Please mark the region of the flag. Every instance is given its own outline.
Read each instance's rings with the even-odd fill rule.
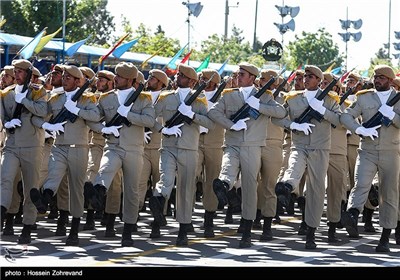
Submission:
[[[99,65],[101,65],[104,60],[121,44],[129,34],[128,32],[127,34],[126,34],[118,40],[116,44],[109,50],[107,54],[100,57],[99,60]]]
[[[65,52],[66,55],[68,56],[72,56],[77,52],[79,48],[85,44],[87,40],[92,36],[90,34],[87,38],[74,43],[74,44],[69,47]]]
[[[330,71],[331,74],[336,75],[340,73],[342,69],[342,67],[338,67],[333,69]]]
[[[333,67],[336,63],[337,62],[334,62],[324,71],[329,73],[330,72],[331,72]]]
[[[165,71],[168,77],[174,76],[177,72],[179,70],[175,69],[171,69],[167,68],[166,71]],[[192,50],[190,50],[190,52],[186,54],[180,62],[180,64],[182,64],[186,63],[189,59],[190,56],[192,52]]]
[[[140,38],[137,38],[124,44],[115,49],[112,54],[114,57],[119,58],[134,45],[138,42]]]
[[[151,59],[157,55],[163,48],[163,47],[159,49],[152,55],[144,61],[142,63],[140,67],[142,69],[144,69],[147,65],[150,59]]]
[[[164,67],[165,68],[174,69],[172,70],[176,69],[176,61],[181,55],[185,49],[188,45],[188,42],[184,47],[180,49],[168,63]]]
[[[34,50],[35,53],[37,54],[44,48],[46,44],[56,36],[62,29],[62,27],[60,27],[57,31],[53,33],[42,37]]]
[[[25,59],[29,59],[32,56],[35,49],[43,35],[44,35],[47,28],[46,26],[42,31],[35,36],[31,41],[22,48],[21,49],[16,55],[16,56],[20,55],[21,56]]]
[[[341,79],[340,80],[341,83],[343,83],[351,72],[357,67],[355,67],[353,68],[349,71],[342,75]]]
[[[287,83],[289,84],[293,81],[296,75],[296,71],[288,78]],[[298,70],[299,70],[303,68],[303,64],[301,64],[295,69]]]
[[[196,72],[199,72],[208,67],[210,60],[210,56],[212,55],[208,55],[205,59],[199,66],[199,67],[196,68]]]
[[[0,21],[0,28],[2,28],[2,26],[6,23],[6,19],[4,19]]]
[[[228,60],[229,62],[230,57],[230,55],[221,66],[218,71],[218,74],[221,75],[222,75],[223,71],[224,73],[224,68],[226,67]]]

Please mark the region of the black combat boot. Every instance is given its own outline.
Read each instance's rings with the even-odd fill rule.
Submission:
[[[188,245],[187,228],[187,226],[190,224],[186,224],[180,223],[180,226],[177,239],[176,242],[176,246],[183,247],[189,246]]]
[[[328,243],[337,243],[342,241],[340,239],[336,237],[336,233],[337,223],[332,222],[328,222],[328,227],[329,225],[328,232]]]
[[[375,207],[379,206],[379,190],[377,185],[372,185],[368,195],[368,198],[372,206]]]
[[[260,229],[262,228],[261,221],[262,216],[261,211],[262,210],[258,209],[257,208],[256,217],[253,223],[253,229]]]
[[[271,226],[272,222],[272,217],[264,217],[264,222],[262,235],[260,237],[260,241],[271,241],[273,238]]]
[[[224,207],[228,202],[227,191],[228,193],[229,188],[229,184],[217,178],[213,180],[213,190],[217,197],[218,201],[218,210],[222,210]]]
[[[239,243],[239,248],[249,248],[252,246],[251,239],[251,232],[253,220],[249,220],[243,219],[243,224],[244,230],[242,234],[242,237]]]
[[[227,191],[226,195],[228,200],[228,204],[230,208],[231,207],[233,211],[233,213],[240,213],[241,211],[241,196],[239,196],[236,189],[234,188],[230,189],[232,190]],[[227,184],[224,186],[228,186]],[[240,187],[239,189],[241,189]]]
[[[14,222],[14,218],[15,214],[7,213],[6,216],[5,225],[3,231],[3,235],[6,236],[13,236],[14,234],[14,227],[13,229]]]
[[[382,232],[381,237],[378,244],[376,248],[376,252],[390,252],[389,243],[389,238],[391,233],[391,229],[387,229],[383,228]]]
[[[398,221],[397,224],[397,226],[395,230],[395,237],[396,245],[400,245],[400,221]]]
[[[306,241],[305,248],[308,249],[316,249],[317,246],[315,242],[315,232],[316,228],[314,228],[307,226]]]
[[[213,220],[215,212],[205,211],[204,218],[204,237],[207,238],[211,238],[215,237],[215,235],[213,229],[214,227]]]
[[[244,220],[245,221],[243,217],[241,217],[239,226],[237,230],[237,233],[244,233],[245,229],[245,224]]]
[[[233,218],[233,212],[232,208],[228,206],[227,210],[226,211],[226,215],[224,221],[225,224],[232,224],[234,223]]]
[[[30,191],[30,197],[32,202],[35,206],[40,214],[42,214],[46,213],[49,204],[51,200],[54,195],[54,192],[50,189],[44,189],[42,194],[39,189],[33,188]]]
[[[89,209],[87,210],[86,221],[83,227],[83,230],[93,230],[95,229],[95,225],[94,214],[95,211],[91,209]]]
[[[78,246],[79,244],[78,231],[79,233],[80,218],[73,217],[72,219],[70,233],[66,240],[66,246]]]
[[[0,227],[1,225],[1,231],[3,230],[4,224],[6,218],[7,210],[4,206],[1,206],[1,222]]]
[[[302,221],[299,228],[298,233],[298,235],[306,235],[307,233],[307,225],[305,221],[305,210],[306,198],[303,196],[299,196],[297,200],[298,202],[298,206],[301,211],[302,217]]]
[[[165,198],[162,196],[152,196],[149,200],[149,206],[152,213],[155,221],[161,226],[165,226],[167,223],[167,222],[163,213],[165,201]]]
[[[196,202],[201,202],[201,201],[203,194],[203,183],[200,181],[196,183],[196,195],[195,193],[196,198]]]
[[[106,200],[106,196],[107,190],[104,185],[98,184],[97,184],[93,186],[94,193],[89,200],[89,201],[92,206],[94,210],[99,211],[99,212],[104,210],[105,208]]]
[[[161,234],[160,233],[160,225],[155,221],[153,221],[151,225],[151,228],[152,230],[150,234],[150,238],[154,239],[156,238],[160,238]]]
[[[109,213],[104,212],[102,216],[100,224],[103,226],[106,226],[107,225],[108,217]]]
[[[364,230],[365,232],[369,232],[373,233],[377,231],[376,230],[373,225],[372,220],[372,218],[374,210],[364,207],[363,215],[364,219]]]
[[[23,214],[23,200],[21,200],[18,212],[15,215],[14,220],[14,224],[17,225],[22,224],[23,216],[22,218]]]
[[[278,182],[275,187],[275,192],[277,196],[277,198],[281,204],[282,206],[286,208],[289,204],[291,197],[291,193],[293,190],[293,186],[288,183]]]
[[[21,234],[18,239],[18,244],[30,244],[31,242],[31,225],[26,225],[24,224]]]
[[[106,228],[105,233],[105,237],[115,237],[116,235],[116,231],[114,227],[116,216],[116,214],[107,214]]]
[[[47,217],[49,219],[54,219],[58,218],[59,214],[58,212],[57,201],[57,195],[56,195],[52,197],[50,201],[49,206],[50,211]]]
[[[133,224],[124,223],[124,226],[122,235],[121,246],[124,247],[132,247],[134,243],[134,242],[131,236],[133,227]]]
[[[342,225],[345,227],[347,232],[348,232],[350,238],[359,238],[358,227],[357,228],[359,214],[359,210],[355,208],[350,208],[349,210],[342,213],[341,220]]]
[[[68,222],[68,218],[69,212],[64,210],[60,210],[60,215],[57,221],[57,228],[55,234],[57,236],[66,236],[66,226]]]
[[[295,212],[294,208],[295,202],[297,198],[296,194],[292,193],[291,194],[290,199],[288,205],[287,204],[286,210],[287,214],[293,216]]]

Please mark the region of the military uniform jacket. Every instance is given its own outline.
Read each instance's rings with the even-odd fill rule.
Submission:
[[[42,87],[38,87],[35,85],[30,85],[26,97],[21,101],[24,106],[21,115],[21,127],[16,128],[14,134],[10,134],[7,130],[7,135],[5,145],[12,147],[35,147],[44,145],[44,131],[40,128],[43,121],[42,117],[45,117],[47,112],[47,95],[45,89]],[[15,110],[17,106],[15,99],[15,90],[14,92],[15,85],[8,87],[1,91],[0,108],[1,122],[4,124],[12,119]]]
[[[302,132],[292,133],[292,143],[294,147],[300,147],[310,149],[323,149],[330,150],[331,146],[331,123],[336,126],[340,125],[339,119],[340,109],[335,97],[336,93],[334,92],[328,94],[324,99],[323,105],[326,109],[323,119],[320,124],[317,120],[313,119],[310,122],[316,126],[312,128],[312,133],[306,135]],[[290,124],[304,112],[309,106],[307,99],[304,95],[304,91],[294,91],[288,93],[286,97],[286,103],[285,107],[288,112],[288,118],[277,121],[285,127],[285,128],[290,129]],[[316,95],[317,96],[322,92],[319,90]]]
[[[215,124],[207,117],[207,102],[204,95],[200,94],[192,104],[192,110],[195,114],[193,121],[190,126],[186,123],[180,127],[182,133],[182,137],[168,136],[162,135],[162,147],[176,147],[181,149],[198,150],[200,125],[209,129],[213,128]],[[161,93],[159,99],[155,105],[154,104],[156,116],[162,116],[163,121],[169,120],[176,113],[181,102],[180,101],[178,90]],[[161,131],[163,127],[162,123],[156,120],[154,128],[158,131]],[[191,92],[186,98],[190,98]]]
[[[266,133],[267,133],[266,139],[269,140],[275,140],[282,141],[283,143],[284,137],[284,129],[280,126],[273,123],[272,122],[271,118],[268,118],[267,127]],[[284,104],[284,100],[283,96],[279,95],[274,99],[280,104]]]
[[[347,137],[346,133],[347,129],[341,124],[335,128],[331,127],[331,147],[330,154],[334,154],[347,155]],[[343,103],[340,107],[341,111],[344,111],[346,107],[347,106]]]
[[[362,122],[366,122],[377,113],[381,105],[382,105],[378,96],[374,90],[365,90],[357,93],[357,99],[345,110],[340,119],[344,126],[348,128],[351,132],[355,134],[355,130],[361,125],[355,120],[360,116],[362,117]],[[369,137],[365,137],[361,138],[360,147],[364,150],[394,150],[398,151],[400,140],[400,115],[399,117],[400,109],[400,102],[398,102],[393,106],[395,114],[396,113],[391,125],[387,128],[384,124],[378,129],[379,137],[373,140]],[[389,101],[395,94],[399,94],[393,89],[389,97]]]
[[[119,130],[120,135],[117,139],[113,134],[109,134],[106,140],[106,145],[117,145],[127,150],[144,150],[144,127],[153,127],[155,118],[154,109],[152,105],[151,96],[141,93],[132,106],[130,112],[128,112],[127,119],[131,124],[131,126],[127,126],[124,124]],[[111,91],[106,94],[101,95],[98,102],[98,107],[103,120],[107,123],[117,114],[117,110],[120,105],[118,100],[117,91]],[[97,123],[92,127],[91,125],[91,129],[101,134],[101,129],[105,127],[102,123]]]
[[[242,93],[237,88],[230,91],[226,91],[221,97],[217,103],[212,107],[208,113],[208,116],[215,122],[224,128],[225,128],[225,134],[224,145],[237,146],[266,146],[266,130],[267,120],[269,116],[279,118],[283,118],[286,116],[286,112],[282,105],[281,105],[275,101],[270,90],[260,96],[260,109],[259,107],[260,116],[256,119],[251,119],[246,122],[247,126],[247,130],[234,131],[229,129],[235,124],[229,118],[238,111],[245,103],[245,101]],[[253,95],[258,91],[254,88],[249,96]]]
[[[90,122],[100,122],[100,114],[98,109],[96,106],[96,100],[93,94],[84,93],[77,102],[77,107],[81,109],[78,114],[78,117],[74,123],[71,123],[69,120],[64,126],[64,132],[57,136],[54,145],[89,145],[89,127],[86,125]],[[52,116],[53,117],[57,116],[63,108],[66,101],[66,95],[62,92],[58,92],[52,95],[48,103],[48,117]]]

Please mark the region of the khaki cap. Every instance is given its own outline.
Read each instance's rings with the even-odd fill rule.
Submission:
[[[138,71],[138,74],[136,80],[137,83],[143,83],[143,84],[145,83],[145,79],[143,73],[140,71]]]
[[[239,64],[239,69],[242,69],[246,71],[252,75],[256,76],[257,77],[259,73],[259,72],[258,68],[254,65],[246,62],[243,62]]]
[[[360,81],[362,79],[360,75],[358,73],[354,72],[350,72],[350,73],[347,78],[347,79],[352,78],[357,81]]]
[[[304,76],[305,72],[303,70],[299,69],[295,71],[295,76]]]
[[[312,65],[306,65],[305,68],[305,72],[310,72],[320,79],[321,81],[325,78],[324,77],[323,73],[319,67]]]
[[[62,73],[64,70],[64,65],[58,64],[56,64],[53,68],[52,72],[57,71]]]
[[[109,81],[113,81],[115,76],[115,74],[110,71],[106,70],[102,70],[98,72],[97,76],[98,78],[102,77],[108,79]]]
[[[95,76],[95,73],[91,68],[87,67],[82,66],[84,67],[79,67],[79,70],[81,70],[82,74],[87,78],[90,80],[91,79]]]
[[[121,62],[117,64],[115,68],[115,73],[123,78],[128,79],[136,79],[138,75],[138,70],[136,66],[129,62]]]
[[[32,70],[32,75],[34,75],[39,77],[43,76],[42,75],[39,70],[35,67],[33,67]]]
[[[158,69],[153,69],[149,71],[149,74],[153,76],[157,79],[162,82],[165,87],[168,86],[169,80],[168,82],[168,78],[166,74],[166,73]]]
[[[4,67],[4,72],[9,75],[13,77],[14,79],[15,77],[14,73],[13,69],[14,71],[14,66],[13,66],[8,65]]]
[[[324,72],[323,75],[324,75],[324,79],[325,79],[330,83],[331,83],[334,77],[334,75],[333,74],[328,72]],[[338,79],[335,85],[339,86],[337,87],[342,87],[342,82],[341,84],[340,79]]]
[[[179,64],[178,67],[178,72],[182,73],[185,76],[191,79],[196,81],[198,80],[198,76],[194,68],[190,66],[183,64]]]
[[[262,78],[263,78],[268,81],[273,77],[277,77],[278,75],[278,74],[275,70],[271,69],[262,69],[260,73]],[[279,79],[278,77],[275,81],[274,85],[278,85],[279,83]]]
[[[17,59],[12,61],[12,66],[14,66],[14,68],[19,68],[21,69],[26,70],[32,67],[32,66],[31,62],[25,59]]]
[[[376,65],[374,69],[374,75],[382,75],[390,79],[395,79],[395,74],[393,70],[390,66],[384,65]]]
[[[201,72],[205,80],[207,81],[212,77],[210,76],[214,75],[211,81],[215,83],[215,84],[219,84],[221,80],[221,78],[219,74],[216,70],[212,69],[205,69],[201,71]]]
[[[64,72],[66,72],[72,76],[76,78],[81,79],[83,78],[83,75],[81,71],[77,66],[73,65],[64,65],[63,70],[64,68]]]

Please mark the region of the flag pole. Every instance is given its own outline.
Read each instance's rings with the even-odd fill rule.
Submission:
[[[48,28],[46,26],[44,29],[35,36],[33,38],[28,44],[25,44],[25,46],[19,50],[13,58],[12,60],[13,60],[18,56],[19,56],[22,51],[34,41],[37,35],[43,32]]]

